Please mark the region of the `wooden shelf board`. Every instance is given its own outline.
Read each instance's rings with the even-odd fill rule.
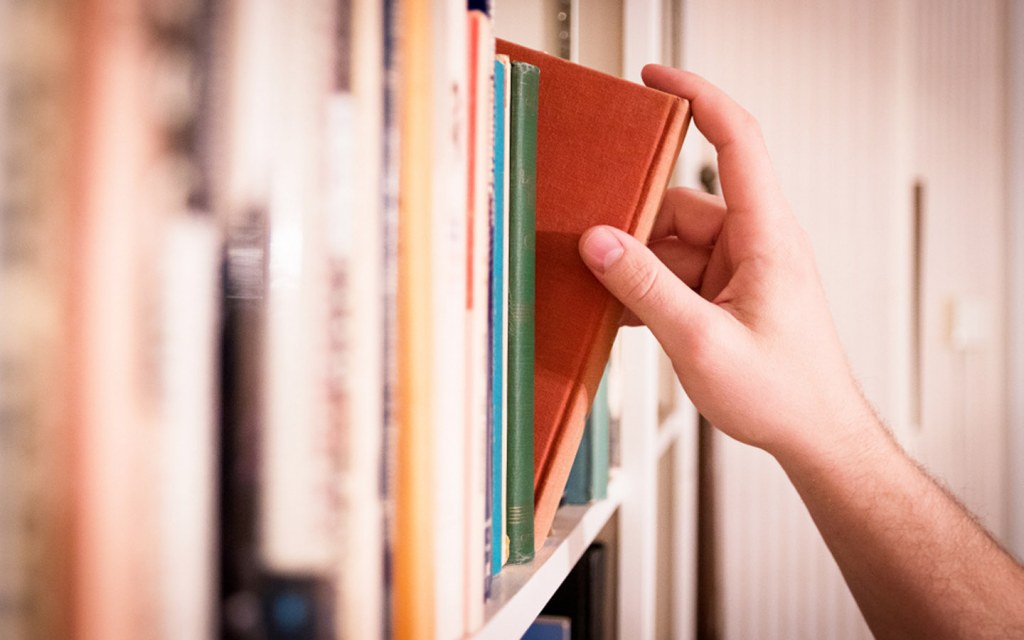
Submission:
[[[520,638],[536,617],[575,564],[621,504],[621,496],[618,483],[611,481],[609,486],[607,499],[585,505],[564,505],[558,511],[550,534],[533,561],[525,565],[508,565],[493,579],[491,597],[486,604],[484,627],[470,637],[478,640]]]

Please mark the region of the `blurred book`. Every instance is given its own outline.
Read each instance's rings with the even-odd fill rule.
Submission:
[[[383,182],[385,147],[385,69],[383,60],[386,16],[380,3],[373,0],[344,0],[336,2],[331,57],[333,67],[327,104],[326,141],[327,164],[326,205],[328,289],[327,364],[327,416],[340,458],[338,537],[336,541],[337,573],[337,637],[380,638],[385,632],[384,564],[385,560],[384,518],[380,479],[383,471],[385,343],[385,220]]]
[[[338,407],[327,402],[337,378],[330,377],[329,358],[338,356],[331,341],[331,272],[326,181],[329,153],[325,136],[332,79],[336,17],[333,2],[321,1],[296,5],[239,2],[231,5],[224,38],[230,45],[227,80],[229,112],[224,184],[218,214],[227,231],[224,415],[224,460],[222,501],[222,627],[224,636],[236,638],[334,637],[337,623],[335,592],[339,554],[342,456]]]
[[[490,577],[490,518],[487,487],[487,463],[490,453],[487,438],[491,405],[489,316],[491,259],[491,204],[493,196],[493,91],[494,40],[490,18],[480,10],[470,10],[466,18],[468,33],[467,61],[468,71],[468,127],[469,169],[467,197],[467,295],[466,308],[468,314],[466,388],[467,411],[466,494],[466,631],[476,630],[483,622],[485,593]]]
[[[615,635],[610,631],[603,628],[604,611],[610,607],[614,607],[607,579],[607,552],[603,543],[593,543],[585,552],[569,574],[543,609],[543,615],[563,616],[569,619],[570,623],[572,640],[601,640]]]
[[[609,419],[608,382],[609,372],[606,368],[589,414],[587,416],[583,435],[565,488],[564,501],[569,504],[586,504],[593,500],[606,499],[609,474]]]
[[[66,637],[70,632],[70,597],[73,493],[68,471],[72,460],[69,351],[72,345],[68,332],[74,264],[71,253],[74,231],[71,207],[73,163],[75,47],[74,3],[67,1],[26,2],[0,1],[0,310],[0,464],[0,638],[37,638]]]
[[[571,640],[571,620],[563,616],[540,615],[529,627],[522,637],[522,640]]]

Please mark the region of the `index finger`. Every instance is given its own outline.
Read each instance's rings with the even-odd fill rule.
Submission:
[[[717,151],[720,177],[723,195],[730,212],[753,211],[771,212],[777,209],[774,205],[781,201],[781,194],[759,126],[754,118],[720,89],[696,74],[656,64],[644,66],[642,77],[647,86],[687,99],[690,103],[692,116],[695,124]]]

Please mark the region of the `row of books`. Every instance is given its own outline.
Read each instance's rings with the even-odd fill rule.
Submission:
[[[0,638],[303,638],[462,637],[482,625],[488,586],[505,562],[526,562],[544,541],[560,502],[599,498],[606,487],[609,421],[600,399],[584,436],[585,417],[598,390],[621,310],[577,259],[576,244],[584,229],[602,222],[645,236],[685,129],[685,110],[679,101],[494,38],[488,9],[445,0],[311,0],[297,4],[265,0],[0,0],[0,574]]]

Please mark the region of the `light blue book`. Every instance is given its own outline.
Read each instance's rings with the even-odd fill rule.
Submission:
[[[506,75],[505,64],[500,60],[494,60],[494,188],[492,208],[493,213],[490,320],[492,383],[491,400],[491,477],[490,482],[492,519],[490,568],[492,575],[496,575],[503,567],[505,533],[504,522],[505,500],[503,464],[506,439],[503,425],[505,373],[506,362],[504,345],[506,333],[505,328],[505,209],[505,87]]]

